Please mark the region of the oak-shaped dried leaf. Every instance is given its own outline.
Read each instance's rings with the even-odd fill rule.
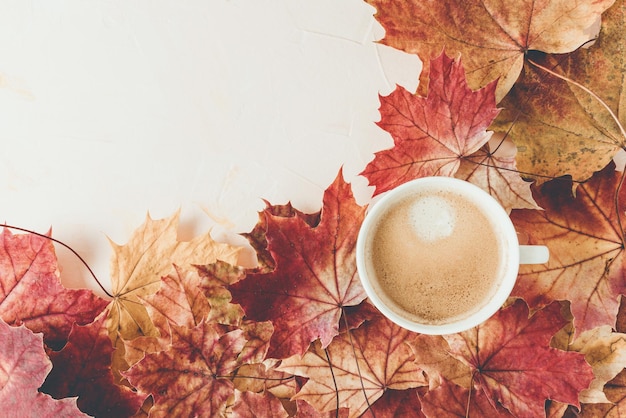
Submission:
[[[626,366],[626,334],[613,332],[610,326],[603,326],[582,333],[578,338],[573,341],[567,339],[559,341],[555,338],[552,345],[563,350],[574,351],[584,354],[586,361],[593,367],[594,378],[589,387],[581,392],[579,396],[580,402],[585,403],[610,403],[603,390],[605,384],[617,376]]]
[[[0,372],[0,405],[2,405],[3,414],[9,414],[20,417],[63,418],[68,417],[88,417],[77,408],[75,399],[66,399],[56,400],[46,394],[38,392],[38,388],[43,382],[45,377],[52,367],[51,363],[45,352],[42,335],[35,334],[24,326],[15,327],[10,326],[0,318]]]
[[[578,394],[589,385],[593,378],[593,373],[583,354],[572,352],[567,352],[550,347],[551,337],[567,323],[561,314],[561,308],[558,303],[554,303],[535,313],[530,318],[528,306],[520,299],[513,304],[497,312],[493,317],[477,327],[461,333],[444,336],[449,345],[451,355],[470,367],[473,377],[473,390],[484,392],[485,396],[495,405],[501,405],[517,417],[537,417],[545,414],[544,405],[547,398],[579,407]]]
[[[452,176],[456,173],[462,160],[477,151],[489,140],[491,133],[486,130],[498,113],[494,94],[496,83],[491,83],[479,90],[473,92],[466,83],[465,72],[460,60],[454,61],[443,53],[438,57],[430,62],[429,92],[426,97],[412,94],[399,86],[388,96],[382,96],[380,109],[381,119],[378,125],[390,133],[394,141],[394,146],[390,149],[377,152],[373,161],[369,163],[361,174],[368,178],[370,185],[376,186],[374,194],[379,194],[415,178],[433,175]]]
[[[495,133],[486,145],[473,154],[463,159],[455,177],[468,181],[478,186],[487,192],[497,200],[508,213],[513,209],[540,209],[532,196],[531,187],[532,183],[523,179],[516,167],[517,146],[507,137],[500,133]]]
[[[4,228],[0,233],[0,318],[9,324],[16,325],[24,324],[34,332],[43,332],[46,345],[55,348],[60,348],[64,345],[73,323],[86,324],[92,321],[106,306],[107,302],[89,290],[78,290],[64,288],[59,279],[60,275],[57,265],[57,259],[52,241],[44,237],[31,234],[13,234]]]
[[[84,412],[92,416],[107,416],[126,417],[134,415],[140,408],[147,395],[138,394],[129,388],[115,383],[111,368],[113,348],[105,325],[106,311],[93,322],[83,326],[73,326],[68,342],[61,351],[49,353],[53,366],[41,388],[42,392],[50,395],[56,399],[72,397],[78,397],[77,405]]]
[[[616,194],[622,173],[615,171],[615,166],[611,163],[587,182],[579,185],[574,196],[572,192],[572,181],[567,179],[556,179],[546,183],[536,190],[535,199],[544,210],[513,210],[511,218],[518,232],[528,237],[528,243],[547,245],[550,251],[550,260],[545,264],[521,266],[518,278],[512,294],[527,301],[532,308],[544,306],[555,300],[570,300],[576,334],[604,325],[615,326],[619,302],[619,295],[626,293],[626,285],[624,281],[623,232],[620,225],[626,224],[625,207],[626,190],[622,189],[616,202]]]
[[[367,322],[357,329],[338,335],[325,350],[317,340],[303,356],[296,355],[284,360],[277,369],[310,379],[293,399],[305,400],[321,412],[335,411],[338,405],[349,409],[349,417],[358,417],[380,398],[385,396],[388,389],[401,390],[424,386],[427,382],[421,370],[414,362],[414,357],[409,347],[404,343],[413,333],[394,324],[384,317]]]
[[[512,8],[510,3],[492,0],[485,1],[471,0],[410,0],[404,1],[366,0],[377,9],[375,16],[385,29],[386,33],[382,43],[412,53],[416,53],[426,63],[445,49],[453,55],[460,54],[465,58],[470,86],[475,89],[481,87],[494,80],[499,79],[497,95],[498,101],[508,92],[519,76],[527,51],[533,50],[556,54],[571,52],[595,37],[598,31],[595,27],[600,16],[616,0],[520,0]],[[422,72],[420,85],[425,89],[428,72]]]
[[[208,233],[188,241],[177,241],[179,215],[177,211],[172,217],[154,221],[148,216],[144,224],[134,231],[126,245],[118,245],[111,242],[114,251],[111,261],[111,280],[114,298],[111,304],[108,326],[111,339],[117,349],[114,358],[114,369],[121,370],[126,368],[123,358],[123,344],[120,339],[128,340],[141,336],[154,336],[158,334],[146,310],[140,299],[154,293],[159,289],[161,278],[169,273],[174,265],[187,266],[194,264],[208,264],[220,259],[233,264],[237,263],[239,248],[215,242]]]
[[[224,333],[218,325],[204,321],[195,327],[191,328],[172,325],[172,343],[168,349],[155,353],[150,353],[122,374],[135,387],[142,393],[152,395],[155,403],[150,411],[150,417],[191,416],[221,416],[225,411],[228,399],[234,395],[234,387],[231,378],[231,374],[239,364],[237,358],[246,341],[241,330],[235,330]]]
[[[603,15],[601,31],[595,43],[587,48],[581,48],[571,54],[555,56],[529,55],[533,61],[525,64],[521,78],[501,103],[503,110],[494,123],[492,128],[507,131],[519,148],[518,165],[521,170],[535,175],[539,183],[543,182],[543,176],[556,177],[568,174],[578,181],[583,181],[607,165],[619,149],[626,145],[626,139],[610,113],[604,106],[608,106],[623,126],[626,126],[625,95],[626,86],[623,75],[626,71],[626,48],[623,35],[626,30],[626,2],[619,0]],[[533,62],[581,84],[577,85],[559,78],[536,66]],[[584,90],[580,85],[594,93],[597,97]]]
[[[338,332],[342,307],[357,305],[367,297],[357,275],[355,256],[356,237],[366,209],[356,204],[349,184],[345,183],[341,171],[331,186],[325,191],[319,223],[313,228],[299,216],[283,217],[266,212],[268,248],[277,267],[270,273],[253,273],[230,287],[234,302],[242,305],[248,319],[256,321],[271,321],[274,327],[268,355],[273,358],[282,358],[304,353],[312,341],[320,337],[324,348]]]

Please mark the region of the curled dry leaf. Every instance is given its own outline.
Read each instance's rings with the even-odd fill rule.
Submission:
[[[134,231],[127,245],[118,245],[111,242],[114,251],[111,262],[111,280],[114,298],[111,304],[108,326],[111,339],[117,349],[114,355],[114,370],[123,370],[127,367],[123,358],[123,344],[120,339],[128,340],[141,336],[154,336],[158,334],[139,298],[155,293],[159,289],[161,278],[170,272],[174,265],[208,264],[220,259],[233,264],[237,262],[239,249],[225,244],[216,243],[208,233],[185,242],[177,241],[179,213],[175,213],[172,217],[155,221],[148,216],[144,224]]]
[[[380,398],[386,396],[389,389],[402,390],[423,386],[427,384],[422,372],[414,362],[413,354],[405,342],[414,334],[394,324],[383,317],[365,323],[355,330],[343,333],[333,339],[330,345],[324,350],[318,340],[302,357],[296,355],[284,360],[277,369],[310,379],[293,399],[305,400],[321,412],[335,411],[338,405],[349,409],[349,417],[358,417]]]
[[[603,15],[600,34],[594,44],[566,55],[548,56],[529,54],[533,62],[576,82],[593,92],[597,97],[580,87],[555,76],[529,62],[525,64],[522,75],[507,97],[501,103],[503,109],[493,125],[493,129],[506,130],[519,148],[518,165],[520,170],[536,177],[541,184],[545,179],[570,174],[576,181],[584,181],[603,168],[626,143],[623,131],[602,103],[608,106],[621,123],[621,127],[626,126],[625,96],[626,50],[624,43],[624,34],[626,30],[626,2],[619,0]]]
[[[3,413],[10,413],[20,417],[63,418],[68,417],[88,417],[77,408],[75,399],[66,399],[56,400],[46,394],[38,392],[38,388],[43,382],[52,365],[44,350],[42,334],[35,334],[24,326],[12,327],[0,319],[0,373],[0,405],[2,405]]]
[[[545,264],[521,266],[519,276],[512,294],[526,300],[532,308],[544,306],[555,300],[570,300],[577,335],[584,331],[605,325],[615,326],[619,302],[619,295],[626,293],[626,286],[624,282],[624,250],[622,225],[626,224],[625,207],[626,190],[622,188],[617,200],[620,209],[616,208],[616,194],[622,173],[615,171],[615,166],[611,163],[587,182],[578,186],[575,197],[572,193],[572,181],[567,179],[556,179],[546,183],[536,190],[535,199],[544,210],[516,210],[511,213],[511,218],[518,232],[529,237],[529,244],[547,245],[550,250],[550,260]]]
[[[274,327],[268,355],[273,358],[281,358],[304,353],[312,341],[320,337],[324,348],[338,332],[342,307],[359,304],[366,296],[358,278],[355,259],[355,248],[358,231],[366,209],[356,204],[349,184],[345,183],[341,171],[331,186],[325,191],[319,223],[313,227],[300,216],[283,217],[274,215],[266,210],[266,237],[269,251],[276,262],[276,268],[268,273],[253,273],[230,287],[234,302],[241,304],[248,319],[256,321],[271,321]]]
[[[549,53],[570,53],[597,35],[596,25],[601,14],[616,0],[520,0],[512,8],[510,3],[501,1],[455,0],[411,0],[398,2],[386,0],[366,0],[377,9],[375,16],[385,29],[386,33],[382,43],[409,52],[418,54],[425,63],[440,53],[444,48],[453,55],[461,54],[464,58],[470,86],[475,89],[483,86],[494,80],[499,79],[497,94],[498,101],[508,92],[519,76],[527,51],[534,50]],[[420,86],[426,87],[427,72],[422,72]]]
[[[443,53],[430,62],[429,92],[426,97],[415,95],[398,86],[389,96],[381,97],[381,121],[377,124],[390,133],[394,141],[394,147],[376,153],[374,160],[370,162],[361,174],[368,178],[370,184],[376,187],[375,194],[380,194],[412,179],[432,175],[452,176],[456,173],[463,158],[471,155],[482,147],[490,139],[491,132],[485,131],[498,113],[494,94],[496,83],[491,83],[479,90],[473,91],[467,86],[464,69],[460,60],[454,61]]]
[[[32,234],[22,234],[14,235],[4,228],[0,233],[0,318],[9,324],[16,325],[24,324],[34,332],[43,332],[46,345],[59,349],[64,345],[74,322],[83,325],[89,323],[106,307],[107,302],[88,290],[77,290],[64,288],[60,282],[56,256],[52,242],[48,239]]]

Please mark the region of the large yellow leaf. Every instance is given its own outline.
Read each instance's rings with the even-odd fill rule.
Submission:
[[[118,349],[114,355],[114,371],[126,368],[123,358],[123,345],[120,339],[129,340],[139,336],[159,335],[140,299],[159,290],[162,277],[168,274],[174,265],[207,264],[220,260],[236,265],[240,248],[215,242],[208,232],[189,241],[177,241],[177,233],[179,218],[179,212],[168,218],[155,221],[148,215],[144,224],[134,231],[126,245],[119,245],[111,242],[114,251],[111,262],[111,280],[114,298],[112,302],[107,325],[111,339]]]

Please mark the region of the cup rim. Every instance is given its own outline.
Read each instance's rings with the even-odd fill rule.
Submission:
[[[356,247],[356,259],[358,275],[368,297],[375,307],[386,317],[399,326],[418,333],[434,335],[443,335],[461,332],[472,328],[484,322],[497,312],[505,303],[514,287],[519,268],[519,244],[514,226],[508,214],[497,200],[481,188],[467,181],[451,177],[437,176],[429,176],[415,179],[407,182],[382,194],[378,200],[370,205],[358,233]],[[415,322],[397,313],[386,305],[374,289],[367,274],[367,264],[365,258],[365,249],[368,235],[373,225],[390,204],[405,197],[412,191],[424,187],[439,186],[461,191],[475,197],[474,201],[482,208],[487,211],[497,225],[504,243],[508,250],[507,262],[498,288],[487,304],[477,311],[465,318],[444,324],[428,324]]]

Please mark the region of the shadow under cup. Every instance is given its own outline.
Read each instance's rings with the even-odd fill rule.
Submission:
[[[495,199],[477,186],[465,181],[448,177],[425,177],[408,182],[386,193],[370,207],[358,235],[356,260],[360,279],[370,300],[382,314],[400,326],[415,332],[438,335],[460,332],[475,327],[488,319],[505,303],[515,284],[520,262],[520,248],[515,230],[507,213]],[[441,311],[455,311],[449,315],[430,314]]]

